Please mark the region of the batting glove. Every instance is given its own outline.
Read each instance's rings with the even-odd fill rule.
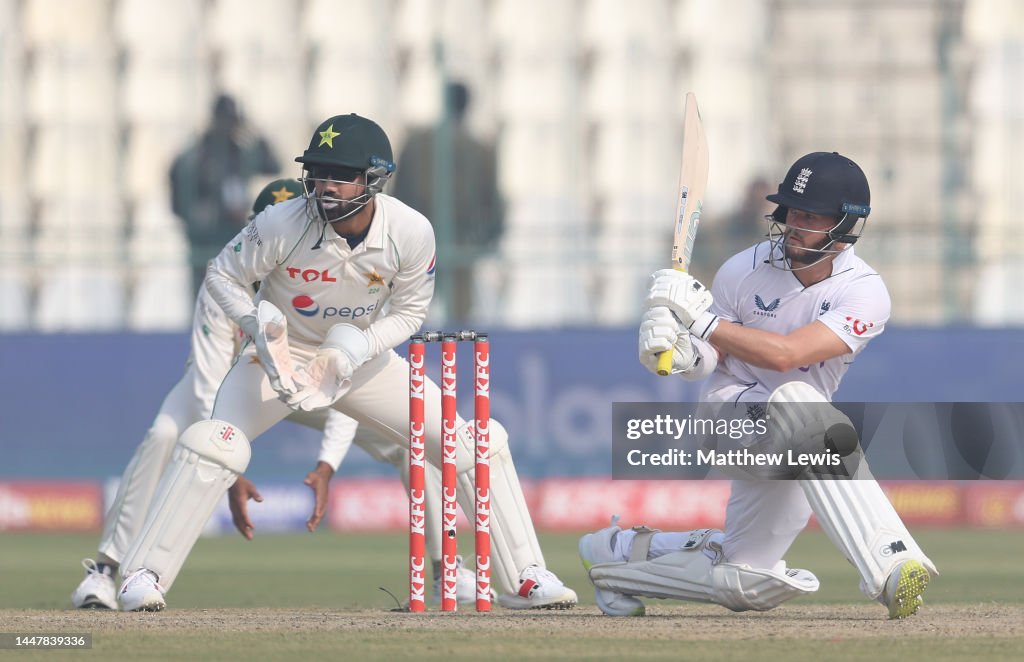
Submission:
[[[661,306],[648,309],[643,316],[639,332],[639,345],[638,350],[640,362],[651,372],[657,374],[658,370],[658,357],[662,352],[671,350],[673,354],[672,374],[686,374],[697,365],[698,356],[691,340],[690,335],[668,308]]]
[[[707,339],[718,325],[719,318],[708,310],[713,302],[712,294],[698,281],[687,273],[673,269],[663,269],[652,274],[645,306],[649,309],[662,306],[670,309],[689,332],[702,339]]]

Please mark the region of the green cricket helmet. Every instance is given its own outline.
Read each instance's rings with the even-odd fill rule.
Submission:
[[[314,209],[322,220],[329,223],[342,220],[357,213],[382,189],[396,168],[390,141],[381,127],[372,120],[353,114],[335,116],[323,121],[314,132],[308,147],[295,161],[303,164],[302,182]],[[355,182],[360,176],[364,177],[362,193],[349,199],[337,199],[324,192],[316,193],[317,182]]]
[[[250,219],[256,216],[268,206],[294,198],[303,196],[306,192],[303,186],[297,179],[277,179],[265,185],[256,198],[253,205]]]

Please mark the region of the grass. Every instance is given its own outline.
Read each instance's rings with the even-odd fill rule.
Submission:
[[[77,559],[95,554],[96,535],[5,534],[0,540],[0,622],[49,626],[56,632],[94,632],[94,651],[109,659],[135,658],[141,649],[160,659],[227,659],[245,655],[261,659],[292,659],[314,655],[356,655],[358,659],[462,659],[488,657],[555,657],[574,659],[658,659],[688,657],[702,659],[855,659],[1006,659],[1024,656],[1024,636],[1018,623],[995,632],[975,633],[967,625],[955,630],[957,616],[946,625],[915,617],[901,624],[884,621],[884,610],[859,594],[857,574],[819,531],[804,532],[786,558],[790,565],[814,570],[823,585],[819,593],[766,614],[733,614],[719,608],[652,601],[647,619],[609,619],[586,607],[566,614],[497,612],[492,615],[390,614],[394,601],[377,588],[383,585],[404,599],[406,540],[401,534],[348,536],[329,533],[259,536],[251,543],[235,537],[200,539],[168,598],[170,610],[161,614],[84,614],[70,610],[68,596],[82,576]],[[929,589],[926,605],[944,613],[1024,613],[1021,561],[1024,556],[1024,531],[920,530],[914,535],[942,572]],[[546,534],[541,537],[549,567],[578,591],[583,605],[593,605],[592,593],[576,555],[577,534]],[[89,651],[46,652],[57,657],[89,655]],[[462,551],[473,552],[467,536]]]
[[[391,608],[393,601],[377,588],[383,586],[400,596],[406,589],[406,538],[399,534],[347,536],[329,533],[258,536],[250,543],[237,536],[199,539],[169,596],[170,605],[177,608],[257,607]],[[1024,602],[1024,531],[920,530],[914,536],[939,567],[941,575],[928,591],[929,603]],[[68,597],[81,578],[80,558],[95,555],[96,535],[6,534],[0,540],[0,608],[62,609],[69,606]],[[847,604],[862,601],[855,569],[844,560],[820,531],[807,531],[800,536],[786,558],[790,566],[811,569],[822,583],[818,593],[800,601],[815,604]],[[548,566],[580,593],[581,602],[594,604],[575,550],[579,534],[546,534],[541,537]],[[459,547],[469,557],[472,553],[472,542],[467,536]]]

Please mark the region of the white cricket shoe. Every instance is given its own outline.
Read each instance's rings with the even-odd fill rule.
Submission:
[[[130,574],[123,582],[119,594],[122,611],[160,611],[165,608],[166,604],[164,597],[165,591],[160,585],[156,574],[149,570],[142,568]]]
[[[101,571],[93,559],[82,559],[82,565],[86,571],[85,577],[71,595],[71,599],[74,607],[82,609],[88,608],[109,609],[117,610],[117,589],[112,576]]]
[[[931,579],[930,573],[920,561],[910,559],[902,563],[892,572],[887,580],[879,601],[888,607],[890,619],[902,619],[915,614],[923,602],[923,594]]]
[[[589,578],[590,569],[596,564],[609,563],[622,563],[623,561],[614,557],[612,543],[614,536],[622,531],[617,525],[619,516],[611,516],[611,526],[593,533],[584,535],[580,540],[578,546],[580,558]],[[595,586],[595,598],[598,606],[604,614],[612,616],[645,616],[645,604],[636,597],[605,589],[601,589]]]
[[[578,601],[576,593],[565,585],[555,574],[536,564],[527,567],[521,572],[519,581],[520,585],[517,594],[502,594],[497,597],[499,605],[508,609],[544,609],[561,610],[574,608]]]
[[[463,557],[459,554],[456,558],[456,595],[458,604],[468,605],[476,603],[476,573],[464,567]],[[442,582],[440,577],[434,579],[430,602],[431,606],[440,606],[442,593]],[[492,592],[492,603],[493,601],[493,590]]]

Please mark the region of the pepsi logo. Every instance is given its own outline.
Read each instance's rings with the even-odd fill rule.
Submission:
[[[294,298],[292,302],[293,306],[298,313],[304,316],[309,317],[317,315],[320,310],[319,306],[311,297],[304,295],[299,295]]]

